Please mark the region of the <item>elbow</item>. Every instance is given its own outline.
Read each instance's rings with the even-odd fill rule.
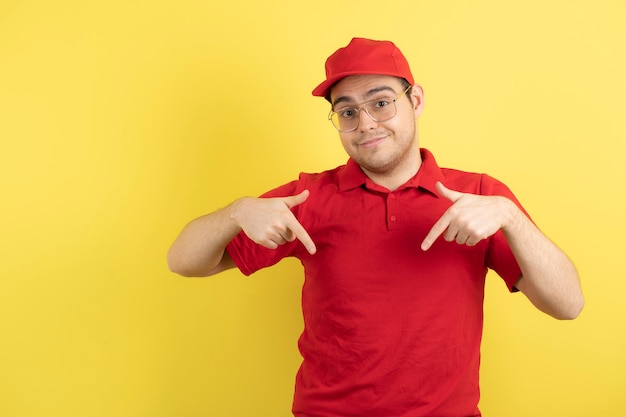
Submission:
[[[168,260],[168,266],[170,271],[178,275],[183,277],[190,278],[204,277],[210,275],[208,274],[199,272],[181,267],[176,264],[170,263]]]
[[[577,303],[572,310],[572,314],[567,318],[570,320],[576,319],[581,313],[584,308],[585,303],[584,299],[581,294],[580,300]]]
[[[196,277],[197,275],[190,271],[188,271],[174,267],[170,266],[169,268],[171,272],[172,272],[180,276],[188,278]]]
[[[207,276],[206,274],[201,274],[194,270],[185,267],[175,262],[171,262],[168,258],[167,265],[172,272],[182,277],[189,278],[195,278]]]
[[[213,275],[220,271],[215,268],[209,268],[205,265],[195,265],[191,263],[185,262],[185,259],[175,255],[171,252],[168,252],[167,259],[167,264],[170,271],[183,277],[190,278],[201,278]]]
[[[583,295],[582,290],[579,285],[577,293],[570,304],[569,313],[567,319],[570,320],[576,319],[581,313],[585,305],[585,300]]]
[[[168,254],[167,259],[167,264],[170,271],[179,275],[184,276],[189,276],[186,272],[173,257]]]
[[[560,320],[573,320],[577,318],[581,313],[583,309],[585,304],[584,297],[581,295],[574,300],[565,308],[557,314],[552,315],[556,318]]]
[[[186,277],[192,277],[196,275],[188,268],[186,268],[184,263],[170,250],[167,255],[167,264],[170,271],[181,276]]]

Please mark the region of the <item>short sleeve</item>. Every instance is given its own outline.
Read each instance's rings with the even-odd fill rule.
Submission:
[[[521,270],[509,245],[502,231],[499,231],[490,238],[486,261],[488,267],[496,272],[505,282],[511,292],[518,291],[514,286],[521,276]],[[493,195],[506,197],[516,204],[525,215],[530,218],[525,210],[510,189],[503,183],[487,175],[482,175],[481,182],[481,195]]]
[[[286,257],[292,256],[297,246],[297,241],[288,243],[281,245],[276,249],[269,249],[255,243],[242,232],[241,232],[227,245],[226,250],[239,270],[245,275],[248,276],[259,270],[273,265],[277,263],[282,259]],[[304,189],[304,182],[301,175],[301,179],[290,182],[267,192],[261,195],[260,198],[267,198],[284,197],[297,194]],[[297,219],[298,215],[299,206],[292,209]]]

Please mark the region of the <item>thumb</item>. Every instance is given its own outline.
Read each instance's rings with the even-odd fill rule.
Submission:
[[[283,200],[286,204],[288,208],[292,208],[304,202],[308,198],[309,194],[309,190],[305,189],[300,193],[296,195],[285,197]]]
[[[449,200],[453,202],[453,203],[460,199],[463,195],[463,193],[449,189],[442,184],[441,182],[437,182],[436,185],[437,190],[440,195]]]

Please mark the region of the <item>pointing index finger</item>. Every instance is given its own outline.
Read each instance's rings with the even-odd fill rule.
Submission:
[[[300,223],[296,220],[292,224],[290,228],[294,234],[296,238],[303,244],[308,252],[312,255],[316,253],[316,247],[312,239],[308,233]]]
[[[433,226],[421,244],[421,249],[426,252],[443,232],[448,228],[450,224],[450,220],[449,220],[446,212]]]

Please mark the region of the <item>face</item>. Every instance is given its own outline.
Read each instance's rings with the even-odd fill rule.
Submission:
[[[358,107],[362,103],[384,97],[395,98],[399,96],[395,103],[397,110],[395,117],[384,122],[375,122],[363,109],[358,113],[359,121],[357,129],[349,132],[338,132],[344,148],[350,157],[373,179],[378,176],[408,176],[407,180],[416,173],[420,163],[416,121],[423,109],[423,93],[419,86],[414,86],[410,98],[403,94],[404,89],[400,80],[394,77],[375,75],[356,75],[344,78],[332,87],[330,98],[335,111],[348,107]]]

